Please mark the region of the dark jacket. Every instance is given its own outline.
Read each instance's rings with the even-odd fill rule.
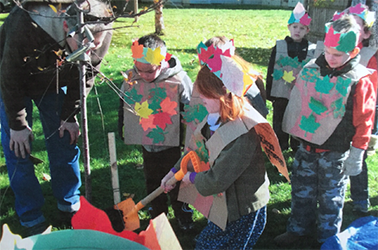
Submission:
[[[308,47],[309,43],[308,40],[304,39],[303,38],[301,42],[295,42],[291,37],[287,36],[286,35],[285,40],[287,44],[288,56],[292,58],[298,57],[298,61],[301,62],[306,59],[308,51]],[[272,87],[273,79],[272,75],[274,71],[274,66],[276,62],[276,46],[274,46],[272,50],[268,66],[266,81],[266,98],[271,101],[272,101],[276,98],[271,96],[271,91]]]
[[[24,101],[25,97],[41,97],[46,91],[56,91],[58,83],[59,87],[67,86],[67,92],[61,112],[61,119],[70,122],[76,121],[74,115],[78,113],[78,108],[80,97],[79,72],[77,64],[64,62],[59,68],[57,73],[56,66],[58,57],[55,52],[65,49],[32,20],[27,12],[15,6],[0,29],[0,93],[5,105],[5,109],[8,117],[10,128],[14,130],[21,130],[25,128],[27,124],[25,119],[26,115]],[[108,33],[101,48],[93,53],[92,64],[94,68],[88,66],[87,75],[87,93],[93,85],[93,78],[100,66],[101,60],[106,53],[110,43],[112,33]],[[60,76],[57,82],[56,78],[58,74]]]

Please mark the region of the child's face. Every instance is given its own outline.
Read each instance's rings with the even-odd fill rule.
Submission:
[[[290,37],[296,42],[301,42],[305,35],[309,32],[309,28],[306,26],[300,23],[293,23],[289,25],[288,24],[288,28],[290,33]]]
[[[153,65],[148,63],[144,63],[136,61],[135,62],[135,66],[139,75],[147,82],[151,82],[156,79],[159,75],[161,71],[161,66]]]
[[[334,48],[326,46],[325,47],[325,58],[329,66],[334,69],[339,67],[343,65],[349,60],[351,59],[350,55],[344,52],[339,51]]]
[[[364,27],[364,23],[363,19],[358,16],[354,15],[352,15],[356,21],[359,27],[358,44],[359,44],[364,40],[369,38],[371,34],[371,32],[370,31],[366,32],[365,33]]]
[[[209,98],[206,97],[201,94],[200,95],[201,100],[202,98],[203,103],[206,108],[209,114],[210,113],[219,113],[220,111],[220,103],[219,99],[215,99]]]

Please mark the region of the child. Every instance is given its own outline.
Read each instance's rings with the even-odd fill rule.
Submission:
[[[334,16],[334,20],[347,13],[353,16],[359,26],[358,46],[360,49],[361,58],[360,63],[368,68],[376,70],[378,69],[377,64],[377,48],[368,47],[371,34],[371,29],[375,20],[375,12],[370,11],[367,6],[360,3],[345,10],[341,13]],[[350,176],[350,185],[351,197],[353,201],[353,209],[360,212],[367,213],[370,206],[368,184],[368,180],[367,165],[366,161],[370,147],[373,154],[375,153],[374,145],[377,140],[377,135],[374,134],[377,132],[377,121],[375,118],[375,125],[373,128],[368,148],[364,155],[364,159],[361,174],[354,176]],[[375,85],[375,89],[377,89],[377,85]],[[374,84],[378,84],[375,81]],[[377,116],[377,109],[376,114]]]
[[[299,240],[300,236],[312,234],[313,228],[317,222],[317,241],[323,243],[327,238],[339,233],[342,222],[342,209],[344,204],[345,190],[349,175],[356,175],[360,173],[362,168],[363,155],[368,145],[369,139],[374,117],[376,91],[373,82],[377,80],[376,72],[368,69],[359,63],[358,26],[353,17],[345,15],[339,19],[326,25],[325,52],[316,59],[311,60],[302,70],[291,93],[291,97],[284,116],[283,125],[283,130],[300,139],[301,144],[296,154],[292,169],[292,190],[291,213],[287,227],[287,232],[276,237],[274,242],[281,246],[288,246]]]
[[[254,76],[255,80],[254,84],[248,89],[245,95],[252,106],[265,118],[269,112],[266,106],[266,92],[264,86],[263,77],[257,72],[253,70],[250,64],[241,57],[235,53],[234,58],[240,62],[240,64],[246,66],[245,70],[247,70],[249,74]],[[221,48],[229,43],[230,40],[223,36],[216,36],[207,40],[205,43],[206,46],[209,47],[213,44],[217,47]]]
[[[134,68],[129,70],[125,74],[128,78],[123,84],[124,100],[121,100],[120,113],[120,127],[124,127],[124,143],[129,144],[143,145],[144,172],[146,180],[147,192],[150,193],[159,187],[161,180],[181,156],[180,146],[182,133],[180,113],[184,105],[189,103],[192,90],[192,83],[190,79],[182,68],[179,60],[166,52],[166,43],[156,35],[151,34],[140,38],[132,44],[132,55],[134,59]],[[169,194],[173,210],[181,228],[185,230],[192,228],[192,212],[186,204],[177,201],[178,187]],[[152,208],[151,215],[152,219],[163,212],[168,213],[167,194],[162,194],[151,202]]]
[[[278,40],[272,51],[268,67],[266,82],[266,87],[267,99],[271,101],[273,106],[273,128],[279,140],[282,151],[289,149],[289,135],[282,131],[282,123],[283,115],[285,111],[293,84],[294,84],[297,76],[301,69],[312,57],[314,47],[304,38],[309,31],[309,27],[311,19],[306,12],[302,4],[298,2],[288,22],[288,27],[290,35],[285,38],[285,40]],[[290,142],[290,147],[295,151],[300,143],[291,137]]]
[[[259,131],[260,122],[267,124],[272,134],[274,132],[263,117],[249,104],[244,95],[254,81],[242,64],[233,57],[234,46],[232,40],[218,48],[212,44],[208,47],[202,43],[198,46],[200,63],[206,65],[200,69],[196,81],[196,85],[201,99],[209,114],[198,126],[194,134],[199,148],[197,153],[203,161],[211,165],[209,169],[198,173],[189,171],[184,177],[182,185],[194,185],[196,190],[203,196],[216,199],[220,197],[226,197],[218,199],[214,206],[223,202],[225,211],[224,228],[220,226],[211,220],[206,227],[196,239],[196,249],[249,249],[253,247],[265,227],[266,219],[266,208],[269,198],[269,182],[264,164]],[[166,192],[173,188],[166,183],[180,167],[181,160],[175,166],[164,178],[161,185]],[[278,141],[274,135],[275,142],[270,143],[272,151],[279,150]],[[210,119],[211,115],[217,119]],[[216,195],[225,192],[220,196]],[[223,214],[218,210],[218,214]]]

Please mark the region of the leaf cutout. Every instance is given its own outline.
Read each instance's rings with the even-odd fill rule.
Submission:
[[[355,32],[351,31],[350,31],[347,33],[341,34],[340,40],[339,42],[339,46],[335,47],[338,51],[349,52],[353,50],[355,48],[357,39],[357,35]]]
[[[335,48],[336,47],[339,45],[340,35],[340,33],[336,33],[336,35],[332,25],[331,26],[325,36],[324,46],[333,47]]]
[[[340,98],[339,99],[335,101],[331,104],[331,108],[335,109],[334,110],[334,118],[343,117],[345,113],[345,105],[343,104],[343,100],[344,99]]]
[[[160,65],[161,61],[165,59],[165,56],[161,55],[161,51],[160,47],[158,47],[153,50],[149,48],[148,49],[146,55],[146,61],[154,65]]]
[[[315,121],[315,117],[312,113],[307,119],[305,116],[302,116],[300,125],[299,126],[302,130],[306,132],[306,133],[309,132],[313,134],[319,128],[320,124]]]
[[[274,80],[278,80],[282,78],[284,74],[283,70],[281,70],[275,69],[272,76]]]
[[[177,114],[176,108],[177,106],[177,102],[173,101],[170,101],[170,98],[168,97],[161,102],[160,107],[161,105],[161,110],[166,113],[172,116]]]
[[[146,136],[152,139],[153,139],[153,143],[156,144],[157,144],[164,141],[165,138],[164,135],[165,134],[163,130],[159,127],[155,128],[150,132]]]
[[[289,72],[285,70],[284,69],[284,73],[282,79],[289,83],[290,83],[296,79],[293,75],[293,71],[289,71]]]
[[[151,115],[153,111],[150,109],[149,108],[148,103],[149,102],[145,101],[141,104],[139,102],[135,103],[135,110],[140,117],[143,118],[147,118]]]
[[[197,121],[198,123],[202,121],[207,115],[208,114],[207,110],[205,106],[201,104],[197,104],[195,105],[185,105],[184,108],[184,112],[181,112],[182,115],[185,122],[189,123],[190,122]]]
[[[354,6],[351,6],[349,9],[349,13],[352,14],[360,14],[364,12],[365,10],[365,8],[363,8],[361,3],[358,4]]]
[[[160,112],[161,111],[161,107],[160,103],[161,104],[160,100],[155,98],[156,99],[152,99],[149,105],[149,107],[152,111],[153,109],[153,114],[156,114]]]
[[[171,117],[168,113],[163,112],[159,112],[161,113],[154,114],[154,119],[153,124],[165,130],[167,124],[172,124]]]
[[[142,58],[143,56],[143,52],[144,48],[143,44],[141,45],[140,46],[137,40],[135,41],[134,41],[131,48],[132,52],[132,57],[135,59]]]
[[[314,99],[316,98],[311,97],[311,100],[309,104],[310,109],[314,112],[319,115],[327,110],[327,107],[323,105],[323,103],[318,100]]]
[[[345,97],[346,96],[348,92],[348,88],[352,81],[350,78],[346,79],[341,79],[343,78],[339,77],[336,83],[336,89],[341,95]]]
[[[207,163],[209,160],[209,154],[207,148],[205,146],[204,141],[200,140],[198,141],[196,141],[196,143],[197,149],[195,151],[199,157],[199,159],[203,162]]]
[[[139,123],[141,124],[143,130],[146,131],[151,128],[151,129],[156,128],[156,125],[152,122],[154,122],[154,115],[151,115],[147,118],[141,118]]]
[[[318,78],[315,85],[315,90],[318,92],[326,94],[329,94],[330,90],[334,87],[334,84],[330,82],[330,79],[328,75],[322,78]]]
[[[211,46],[207,48],[207,51],[205,48],[201,47],[198,52],[198,55],[200,63],[207,63],[208,59],[214,54],[214,50],[215,50],[214,46]]]
[[[138,93],[136,89],[134,88],[129,91],[125,92],[124,97],[125,102],[131,105],[137,102],[140,102],[142,100],[143,96],[144,95],[138,94]]]
[[[222,60],[220,56],[220,54],[214,54],[214,56],[212,58],[208,59],[207,64],[211,71],[212,72],[216,72],[221,70],[222,66]]]
[[[157,88],[150,89],[149,93],[149,97],[148,98],[152,100],[162,100],[166,98],[167,96],[166,90],[162,88],[159,87],[155,87]]]
[[[301,79],[307,82],[307,81],[311,82],[315,82],[315,80],[317,80],[319,75],[316,69],[312,68],[305,68],[302,70],[302,74],[300,76]]]

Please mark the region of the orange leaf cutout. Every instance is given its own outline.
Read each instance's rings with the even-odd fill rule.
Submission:
[[[140,121],[140,123],[144,131],[147,131],[150,127],[151,129],[156,128],[156,125],[154,123],[154,115],[151,115],[147,118],[142,118]]]
[[[138,41],[134,41],[131,48],[132,50],[132,57],[135,59],[144,57],[143,56],[143,49],[144,49],[143,45],[139,45]]]
[[[167,113],[172,116],[177,114],[177,111],[175,109],[177,106],[177,102],[172,101],[171,102],[169,96],[162,101],[160,105],[163,112]]]

